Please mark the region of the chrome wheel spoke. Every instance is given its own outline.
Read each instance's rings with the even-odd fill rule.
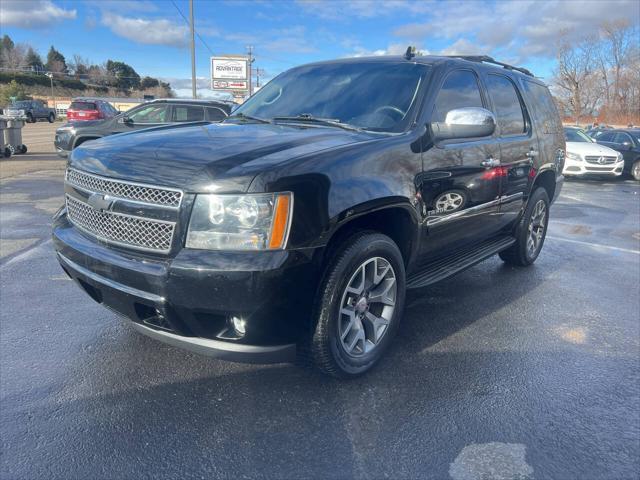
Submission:
[[[389,261],[381,257],[375,257],[367,260],[354,271],[342,295],[338,333],[344,351],[351,356],[361,356],[376,348],[386,331],[394,313],[397,293],[397,283],[394,269]]]
[[[371,331],[372,343],[377,344],[380,339],[383,335],[386,330],[387,326],[389,325],[389,321],[384,318],[375,315],[369,311],[365,314],[364,319],[368,324]]]

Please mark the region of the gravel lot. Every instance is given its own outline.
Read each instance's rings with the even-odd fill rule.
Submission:
[[[40,123],[26,126],[25,141],[31,152],[19,160],[1,160],[0,221],[0,475],[2,479],[276,478],[599,479],[638,479],[640,463],[640,186],[632,181],[569,181],[552,210],[549,236],[538,262],[528,270],[506,267],[495,257],[445,282],[409,294],[406,314],[391,353],[371,374],[351,382],[335,381],[290,365],[254,366],[221,362],[168,347],[135,333],[123,320],[98,305],[66,278],[55,259],[50,239],[50,217],[62,202],[62,162],[52,152],[52,125]]]

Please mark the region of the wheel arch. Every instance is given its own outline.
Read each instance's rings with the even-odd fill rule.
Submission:
[[[408,266],[416,253],[419,242],[419,223],[414,209],[407,203],[392,203],[357,215],[346,215],[344,219],[336,225],[327,242],[322,254],[323,263],[332,256],[338,246],[354,233],[362,231],[374,231],[388,236],[396,243],[402,255],[405,265]]]
[[[79,146],[83,143],[89,140],[92,140],[101,138],[103,137],[91,135],[84,135],[86,136],[82,136],[75,139],[72,149],[74,149]]]
[[[532,187],[531,194],[537,187],[541,187],[545,189],[549,198],[550,202],[552,202],[554,198],[556,187],[556,174],[555,170],[547,169],[547,170],[540,172],[536,177]]]

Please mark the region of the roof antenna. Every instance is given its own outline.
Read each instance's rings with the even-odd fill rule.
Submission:
[[[408,60],[410,60],[416,56],[416,47],[414,46],[409,46],[406,51],[404,55],[404,58]]]

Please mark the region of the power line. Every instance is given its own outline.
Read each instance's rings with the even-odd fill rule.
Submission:
[[[180,9],[173,0],[170,0],[172,4],[176,9],[187,25],[191,25],[189,21],[181,11]],[[194,27],[195,33],[195,34],[198,38],[209,51],[213,56],[213,51],[205,41],[200,35]]]

